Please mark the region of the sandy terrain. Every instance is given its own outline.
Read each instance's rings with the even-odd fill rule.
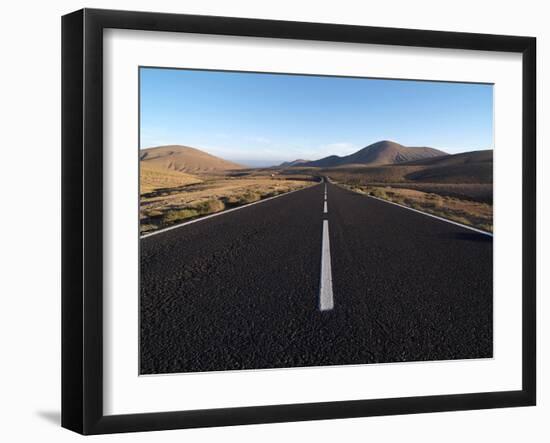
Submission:
[[[207,178],[201,183],[161,190],[142,194],[140,202],[140,229],[142,233],[169,226],[176,223],[221,211],[228,208],[239,206],[284,193],[313,185],[315,182],[311,181],[275,178],[263,176],[242,178],[222,177]]]
[[[342,185],[346,188],[359,193],[363,193],[397,203],[467,225],[489,232],[493,231],[493,208],[492,204],[469,200],[410,189],[387,186],[358,186]]]

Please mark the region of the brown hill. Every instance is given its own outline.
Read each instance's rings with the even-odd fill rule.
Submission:
[[[368,165],[373,165],[396,164],[431,158],[439,157],[449,155],[444,152],[433,148],[423,147],[407,147],[391,141],[385,140],[370,145],[354,153],[347,156],[341,157],[334,155],[315,161],[305,163],[299,166],[328,167],[334,167],[338,166],[359,164]]]
[[[430,159],[408,163],[411,165],[424,167],[420,170],[408,173],[405,177],[406,179],[418,182],[445,183],[493,183],[493,150],[485,150],[483,151],[476,151],[446,156],[441,158]]]
[[[433,158],[423,159],[407,162],[403,164],[418,165],[446,166],[477,163],[493,163],[493,150],[480,150],[478,151],[473,151]]]
[[[187,173],[174,170],[166,170],[155,167],[150,167],[147,162],[140,162],[140,193],[142,194],[152,192],[161,189],[165,189],[185,186],[191,184],[199,183],[203,181],[196,176]]]
[[[240,169],[245,168],[243,166],[209,154],[201,150],[189,147],[177,145],[170,145],[143,149],[140,153],[140,164],[145,165],[150,169],[174,171],[196,174]]]
[[[285,162],[281,163],[278,167],[286,168],[287,167],[292,167],[305,164],[306,163],[310,162],[310,160],[299,159],[295,159],[297,160]]]
[[[491,149],[487,151],[476,151],[444,156],[394,164],[376,165],[347,165],[322,169],[318,172],[337,179],[354,179],[364,183],[444,183],[467,184],[492,184],[493,178],[493,153]]]

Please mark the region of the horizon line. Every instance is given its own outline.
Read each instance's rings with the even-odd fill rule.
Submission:
[[[478,148],[452,153],[447,152],[444,148],[435,148],[429,145],[417,146],[409,146],[387,139],[379,140],[354,150],[348,154],[339,155],[337,154],[331,154],[315,159],[311,159],[306,156],[300,156],[290,159],[285,159],[281,158],[277,159],[245,158],[236,158],[228,156],[223,156],[216,154],[212,154],[210,148],[203,148],[192,146],[185,144],[172,143],[156,145],[144,147],[139,147],[139,151],[143,150],[161,148],[171,146],[188,148],[198,150],[210,155],[226,160],[234,162],[249,162],[258,163],[265,162],[265,164],[291,162],[298,160],[305,160],[309,162],[319,161],[328,157],[336,157],[340,158],[355,154],[360,151],[378,143],[387,142],[394,143],[406,148],[416,149],[417,148],[424,148],[435,149],[442,152],[447,156],[458,155],[470,152],[493,150],[495,149],[493,147],[485,148]]]

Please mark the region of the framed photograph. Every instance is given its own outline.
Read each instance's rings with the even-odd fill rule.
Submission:
[[[535,74],[535,38],[234,18],[84,9],[62,17],[62,157],[63,163],[62,426],[83,434],[93,434],[536,405],[535,289],[536,226],[535,207]]]

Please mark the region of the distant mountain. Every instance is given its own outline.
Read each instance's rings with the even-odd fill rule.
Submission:
[[[310,162],[310,160],[298,159],[297,159],[293,161],[285,162],[281,163],[278,167],[282,167],[283,168],[297,166],[306,163]]]
[[[477,151],[471,151],[452,155],[448,155],[432,158],[421,159],[405,163],[405,164],[416,165],[446,166],[459,165],[477,163],[493,163],[493,150],[479,150]]]
[[[407,163],[407,165],[416,166],[422,166],[422,169],[410,173],[405,176],[405,179],[420,182],[459,183],[493,183],[493,150],[481,150],[452,155],[439,158],[427,159]]]
[[[340,157],[336,155],[332,155],[318,160],[305,163],[300,165],[301,166],[314,167],[332,167],[337,166],[343,164],[341,160],[345,157]]]
[[[202,173],[240,169],[244,169],[244,166],[234,163],[212,155],[198,149],[185,146],[175,145],[148,148],[140,151],[140,164],[150,169],[164,170],[191,173]]]
[[[449,155],[444,152],[433,148],[423,147],[407,147],[391,141],[384,140],[370,145],[352,154],[341,157],[334,155],[317,160],[301,164],[300,166],[323,167],[332,167],[346,165],[356,165],[360,164],[369,165],[374,165],[395,164],[430,158],[439,157]]]
[[[399,163],[377,165],[353,164],[336,167],[321,168],[319,172],[337,180],[346,180],[353,179],[362,183],[435,183],[466,184],[493,184],[493,150],[484,150],[482,151],[474,151],[451,155],[447,155]]]

